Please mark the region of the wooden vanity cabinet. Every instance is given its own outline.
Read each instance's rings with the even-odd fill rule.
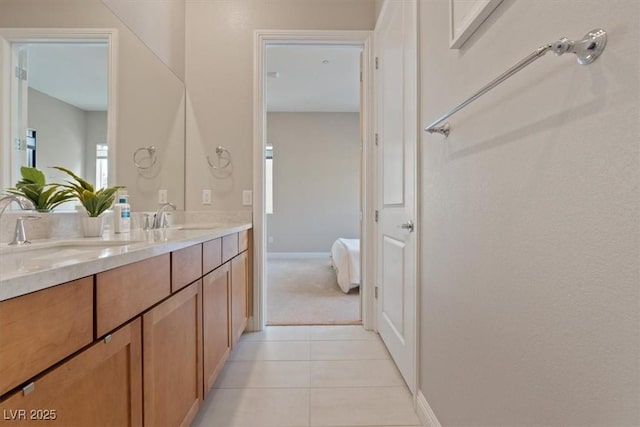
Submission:
[[[179,290],[202,277],[202,245],[197,244],[171,253],[171,291],[175,292]]]
[[[164,426],[188,426],[195,416],[203,396],[202,346],[202,315],[201,310],[202,280],[198,280],[170,297],[143,315],[143,373],[144,395],[144,424],[149,427]]]
[[[29,294],[0,302],[0,395],[4,394],[92,342],[93,338],[93,277],[88,277]]]
[[[213,385],[229,355],[231,346],[230,333],[230,315],[229,300],[231,282],[230,265],[227,263],[203,277],[203,355],[204,389],[205,397]]]
[[[171,273],[170,254],[165,254],[96,274],[96,336],[100,337],[139,314],[171,294]]]
[[[3,426],[92,426],[142,426],[142,389],[141,322],[139,317],[36,379],[22,391],[16,392],[0,403],[0,411],[3,415]]]
[[[247,326],[248,316],[247,303],[248,305],[248,288],[249,264],[248,251],[244,251],[231,260],[231,339],[232,347],[236,346],[235,345]]]

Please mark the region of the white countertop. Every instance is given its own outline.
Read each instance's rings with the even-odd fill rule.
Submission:
[[[87,238],[66,240],[56,239],[35,240],[27,247],[11,247],[3,246],[0,250],[0,301],[13,298],[87,276],[177,250],[226,235],[252,228],[251,222],[230,222],[223,224],[218,224],[213,228],[206,224],[187,224],[166,229],[144,231],[139,229],[123,234],[106,234],[100,238]]]

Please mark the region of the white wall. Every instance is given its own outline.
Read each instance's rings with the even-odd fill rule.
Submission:
[[[47,28],[66,27],[116,28],[118,32],[118,50],[117,91],[116,174],[114,184],[127,186],[133,210],[156,209],[159,189],[167,189],[169,200],[175,202],[179,208],[184,208],[184,86],[182,81],[124,24],[99,0],[0,0],[0,27],[43,27]],[[132,157],[136,148],[153,145],[158,149],[158,163],[151,173],[142,176],[133,165]],[[142,2],[153,17],[156,2]],[[172,41],[165,41],[170,47]]]
[[[360,196],[359,192],[360,170],[359,113],[267,113],[267,141],[274,146],[274,166],[273,181],[274,213],[267,216],[267,236],[273,238],[273,243],[267,243],[267,252],[329,252],[332,244],[338,237],[359,238],[359,224]]]
[[[180,80],[184,81],[185,67],[184,53],[185,49],[185,0],[155,1],[107,0],[101,0],[117,16],[173,71]]]
[[[186,166],[186,197],[187,209],[250,210],[252,207],[242,207],[242,189],[252,189],[253,109],[253,48],[254,29],[372,30],[374,26],[374,2],[370,0],[234,0],[212,1],[186,0],[186,82],[188,89]],[[207,155],[215,157],[215,148],[218,144],[228,148],[233,158],[233,175],[226,179],[216,179],[211,174],[206,159]],[[213,192],[212,205],[201,206],[201,192],[202,188],[211,188]]]
[[[54,166],[62,166],[82,175],[85,175],[85,158],[86,124],[85,111],[29,87],[28,92],[28,127],[36,130],[36,166],[45,173],[48,182],[60,182],[66,179],[66,175],[50,168]]]
[[[640,63],[640,3],[636,0],[547,0],[525,1],[505,0],[461,50],[448,50],[448,2],[444,0],[420,1],[421,61],[421,126],[430,122],[541,45],[562,37],[580,38],[590,30],[602,26],[610,35],[605,53],[591,66],[578,66],[573,55],[558,57],[547,55],[449,120],[453,130],[449,138],[422,133],[421,272],[421,389],[443,426],[465,425],[552,426],[581,425],[640,425],[639,243]]]

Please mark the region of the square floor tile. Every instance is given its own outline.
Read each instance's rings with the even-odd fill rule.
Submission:
[[[309,340],[309,326],[267,326],[263,331],[255,332],[245,332],[240,339],[243,341],[304,341]]]
[[[390,360],[341,360],[339,361],[315,361],[311,362],[311,387],[370,387],[403,386],[404,382],[394,363]]]
[[[217,388],[308,388],[310,384],[310,361],[237,361],[231,360],[227,362],[214,386]]]
[[[309,426],[309,389],[213,389],[208,398],[203,404],[198,414],[191,427],[286,427]]]
[[[312,340],[379,340],[379,335],[375,332],[365,330],[361,325],[338,325],[334,326],[309,326],[310,338]]]
[[[384,359],[389,359],[390,357],[382,341],[364,340],[362,341],[311,341],[310,347],[311,355],[311,360],[361,360]]]
[[[237,344],[235,349],[230,354],[229,360],[309,360],[310,354],[310,347],[309,342],[303,341],[298,342],[294,341],[242,341]]]
[[[420,425],[419,420],[413,408],[412,397],[406,387],[372,387],[370,388],[327,388],[311,389],[311,406],[310,410],[311,426],[353,426],[386,425]]]

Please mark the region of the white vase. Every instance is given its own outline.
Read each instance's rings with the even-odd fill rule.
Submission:
[[[84,237],[101,237],[103,232],[104,224],[104,216],[92,217],[81,217],[82,224],[82,228]]]

